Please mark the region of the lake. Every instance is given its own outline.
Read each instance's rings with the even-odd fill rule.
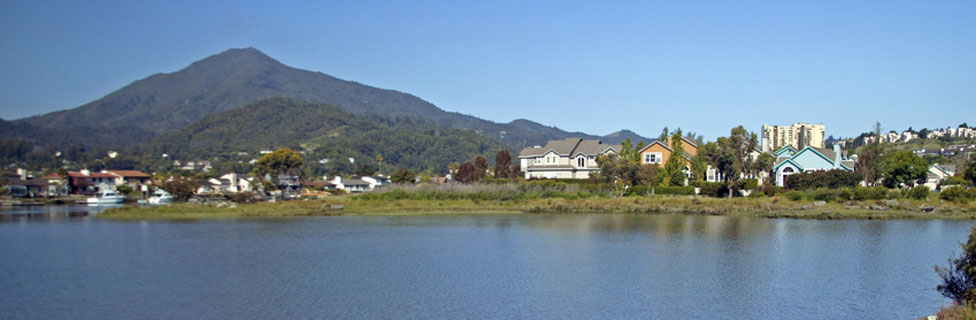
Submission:
[[[0,298],[0,314],[5,319],[214,319],[267,318],[286,319],[324,318],[353,319],[427,318],[720,319],[766,318],[781,319],[913,319],[930,314],[949,303],[934,289],[939,280],[932,268],[960,251],[958,243],[966,240],[974,221],[816,221],[707,216],[602,214],[586,215],[484,215],[377,217],[328,217],[183,221],[123,222],[100,220],[93,214],[0,212]]]

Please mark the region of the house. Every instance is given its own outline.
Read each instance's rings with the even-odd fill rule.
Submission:
[[[656,139],[639,151],[641,160],[641,164],[655,164],[661,167],[665,164],[672,155],[673,150],[670,146],[670,138],[668,141],[663,143]],[[682,156],[686,165],[690,167],[689,161],[698,153],[698,145],[694,142],[684,137],[681,137],[682,143],[681,145],[684,152]]]
[[[235,173],[228,173],[219,177],[218,181],[221,183],[221,191],[234,193],[241,192],[253,192],[253,177],[249,175],[243,175]]]
[[[68,171],[67,182],[68,192],[75,194],[84,194],[88,195],[96,193],[102,189],[115,187],[118,176],[111,174],[107,172],[93,173],[86,169],[77,172],[73,171]],[[56,174],[51,174],[44,177],[47,180],[60,179]]]
[[[934,164],[929,166],[926,181],[923,185],[927,186],[931,190],[936,190],[944,180],[954,175],[955,171],[950,167],[944,165]]]
[[[808,146],[796,152],[792,150],[785,150],[788,146],[774,152],[778,157],[773,169],[775,177],[775,184],[780,187],[784,186],[785,177],[790,175],[804,172],[834,170],[840,170],[853,171],[854,161],[845,158],[841,150],[839,145],[834,145],[833,149],[828,149],[816,148]]]
[[[674,151],[671,147],[670,137],[667,141],[663,142],[659,140],[655,140],[643,148],[638,150],[642,165],[652,164],[661,167],[673,156]],[[697,155],[698,149],[698,145],[694,142],[682,136],[681,148],[683,149],[681,156],[685,169],[686,181],[683,183],[687,184],[687,179],[690,179],[691,171],[691,167],[690,163],[691,159]]]
[[[151,179],[151,175],[135,170],[110,170],[106,171],[103,171],[103,173],[107,173],[115,176],[115,180],[114,185],[128,185],[134,189],[138,189],[139,186],[144,185],[149,183]]]
[[[598,140],[586,140],[579,138],[568,138],[561,140],[551,140],[544,146],[527,147],[521,150],[519,155],[520,163],[526,179],[537,178],[560,179],[586,179],[592,174],[599,171],[599,167],[596,161],[596,157],[604,154],[619,153],[621,146],[605,144]]]
[[[371,176],[355,177],[347,179],[340,176],[337,176],[332,179],[327,181],[331,183],[335,186],[335,189],[344,190],[348,192],[357,192],[355,193],[371,191],[390,183],[388,178],[380,176]]]

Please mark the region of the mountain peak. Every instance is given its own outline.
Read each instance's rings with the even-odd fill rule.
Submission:
[[[214,67],[235,66],[255,64],[280,64],[280,62],[272,58],[254,47],[247,47],[245,48],[232,48],[193,63],[190,67],[198,66],[196,67],[210,66]]]

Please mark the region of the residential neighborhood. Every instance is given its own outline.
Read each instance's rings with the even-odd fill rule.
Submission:
[[[759,186],[767,184],[781,188],[788,187],[789,176],[805,173],[839,171],[863,175],[857,155],[842,139],[826,146],[826,128],[824,124],[812,125],[801,121],[790,125],[762,125],[760,139],[753,133],[751,149],[739,149],[743,168],[735,169],[723,163],[720,157],[722,137],[716,141],[704,141],[692,139],[678,131],[663,139],[615,144],[609,144],[597,139],[569,138],[549,141],[544,145],[523,148],[517,156],[517,178],[528,180],[580,180],[605,179],[607,175],[601,175],[601,161],[621,159],[657,169],[642,174],[652,174],[659,183],[675,186],[694,186],[697,194],[701,183],[713,184],[752,181]],[[375,192],[392,184],[405,182],[367,170],[358,175],[330,175],[310,177],[292,170],[251,172],[219,172],[218,165],[211,160],[174,160],[164,153],[163,158],[183,174],[149,173],[131,169],[65,170],[36,176],[23,168],[9,167],[4,177],[4,187],[9,196],[20,198],[94,197],[106,191],[123,193],[133,201],[143,201],[170,182],[192,181],[192,197],[210,198],[245,193],[268,198],[326,197],[334,194]],[[908,172],[918,178],[897,182],[910,187],[922,185],[936,192],[958,174],[958,163],[936,160],[930,164],[910,165]],[[957,156],[968,157],[976,148],[976,144],[958,144],[936,149],[925,148],[914,150],[910,153],[919,158],[944,159]],[[470,179],[458,179],[460,164],[453,164],[445,176],[427,175],[423,177],[410,173],[407,183],[467,183]],[[970,137],[973,130],[966,127],[925,131],[928,137]],[[874,140],[886,143],[903,142],[919,139],[918,133],[906,131],[899,134],[892,132]],[[482,159],[480,176],[499,178],[498,174]],[[244,165],[260,167],[262,159],[246,160],[232,160]],[[874,175],[875,182],[864,178],[859,185],[866,186],[882,183],[882,177]],[[275,156],[281,151],[264,150],[259,153],[263,159]],[[114,160],[125,155],[113,150],[108,156]],[[237,152],[236,159],[247,159],[249,153]],[[750,139],[747,131],[741,131],[743,144]],[[674,158],[677,164],[670,169],[665,165]],[[303,152],[293,152],[299,159]]]

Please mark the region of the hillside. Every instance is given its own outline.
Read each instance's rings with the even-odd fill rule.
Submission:
[[[0,140],[22,140],[39,148],[59,150],[64,150],[70,147],[76,147],[84,149],[93,149],[99,147],[125,147],[134,145],[152,138],[155,133],[133,126],[114,126],[110,127],[104,126],[97,127],[77,126],[54,127],[42,128],[28,123],[18,122],[12,122],[0,119]]]
[[[423,120],[435,128],[471,129],[489,138],[499,140],[514,150],[526,145],[543,144],[548,140],[577,136],[591,139],[600,137],[576,132],[570,132],[526,120],[518,120],[507,123],[497,123],[458,113],[444,111],[430,103],[410,94],[370,86],[333,77],[320,72],[313,72],[289,67],[253,48],[228,50],[196,62],[177,72],[156,74],[134,82],[102,98],[76,108],[23,119],[15,122],[45,129],[83,127],[96,128],[116,128],[123,124],[153,133],[134,135],[144,141],[152,136],[177,130],[209,115],[229,110],[267,98],[281,97],[332,104],[356,115],[373,114],[388,118],[406,117]],[[88,139],[83,143],[96,144],[112,141]]]
[[[467,130],[443,129],[429,129],[429,124],[408,118],[383,118],[373,115],[356,115],[331,105],[281,98],[272,98],[242,107],[208,116],[182,129],[162,135],[135,149],[136,153],[169,154],[176,158],[210,159],[244,152],[255,158],[259,151],[285,147],[304,151],[306,161],[313,162],[329,159],[318,166],[317,172],[351,172],[362,163],[367,163],[376,168],[376,155],[382,155],[386,169],[402,166],[418,171],[429,170],[445,174],[449,163],[468,161],[481,154],[491,157],[504,146],[500,143]],[[355,159],[356,163],[350,163],[349,158]]]

